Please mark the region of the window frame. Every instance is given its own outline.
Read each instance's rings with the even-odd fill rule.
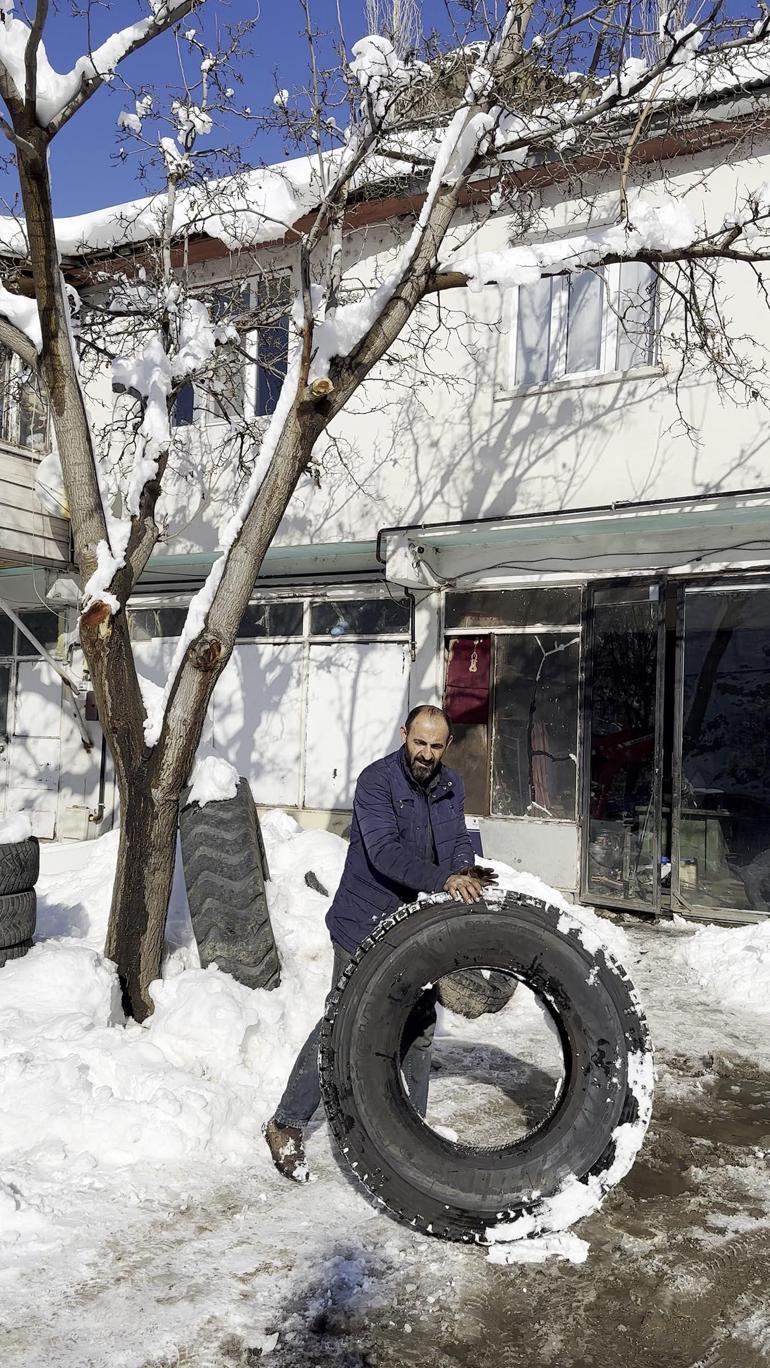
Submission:
[[[617,363],[620,326],[621,262],[595,269],[582,268],[602,277],[602,314],[598,368],[569,372],[566,368],[569,331],[569,284],[575,273],[551,277],[548,360],[548,376],[542,381],[527,383],[517,381],[520,289],[525,287],[518,287],[511,291],[509,345],[503,394],[518,396],[538,393],[556,388],[569,388],[603,383],[626,378],[642,378],[646,375],[661,374],[664,368],[660,360],[659,331],[660,292],[657,282],[653,302],[651,325],[652,339],[651,358],[627,369],[619,369]]]
[[[4,391],[7,396],[7,404],[0,403],[0,445],[31,458],[40,460],[51,451],[50,407],[42,393],[38,396],[42,417],[42,441],[40,446],[22,443],[20,439],[22,407],[13,390],[22,383],[22,375],[25,368],[21,358],[6,347],[0,345],[0,401]]]

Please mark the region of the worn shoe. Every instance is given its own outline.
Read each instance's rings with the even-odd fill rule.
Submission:
[[[272,1117],[263,1128],[263,1133],[275,1165],[279,1172],[286,1178],[299,1183],[308,1182],[310,1175],[305,1154],[303,1130],[298,1127],[279,1125]]]

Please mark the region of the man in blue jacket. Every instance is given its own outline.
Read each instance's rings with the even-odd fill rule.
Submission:
[[[411,710],[401,731],[402,748],[365,768],[359,777],[354,799],[350,843],[341,881],[326,918],[334,946],[333,988],[362,941],[400,905],[415,901],[417,894],[444,891],[469,904],[480,899],[487,876],[473,869],[474,857],[465,824],[463,778],[442,763],[451,741],[451,723],[442,709],[424,703]],[[319,1021],[299,1054],[280,1102],[264,1133],[277,1168],[287,1178],[304,1183],[309,1177],[304,1148],[304,1130],[321,1101],[318,1071]],[[421,1116],[426,1113],[431,1049],[435,1024],[435,989],[424,993],[409,1021],[402,1047],[402,1067],[411,1101]]]

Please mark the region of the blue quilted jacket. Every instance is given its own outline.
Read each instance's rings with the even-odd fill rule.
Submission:
[[[325,919],[333,940],[351,954],[380,921],[404,903],[413,902],[419,892],[439,892],[450,874],[475,862],[465,824],[463,780],[459,774],[441,765],[426,791],[411,777],[403,748],[369,765],[360,775],[355,792],[350,843],[340,885]]]

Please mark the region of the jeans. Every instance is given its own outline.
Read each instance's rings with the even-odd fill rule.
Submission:
[[[424,1117],[427,1105],[432,1044],[436,1021],[434,989],[423,994],[408,1018],[401,1045],[401,1066],[411,1102],[420,1116]],[[319,1046],[322,1021],[318,1021],[300,1051],[281,1099],[274,1113],[274,1120],[280,1126],[306,1127],[319,1105],[321,1098],[318,1065]],[[334,942],[334,961],[331,990],[333,990],[352,956],[340,946]]]

